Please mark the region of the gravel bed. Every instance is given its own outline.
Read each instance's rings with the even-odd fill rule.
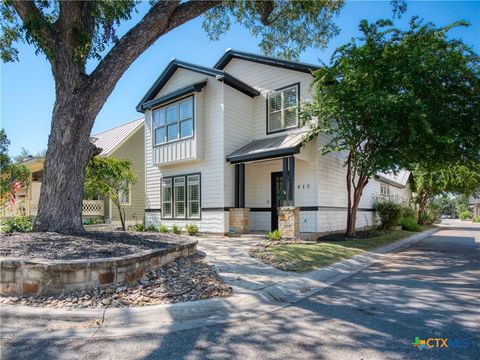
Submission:
[[[229,297],[232,293],[232,288],[226,285],[211,266],[206,263],[201,255],[195,255],[180,259],[170,263],[156,271],[145,274],[143,278],[133,283],[119,283],[99,290],[78,292],[57,296],[45,297],[0,297],[0,303],[24,305],[35,307],[74,309],[117,307],[133,307],[207,299],[213,297]]]
[[[145,250],[160,249],[186,242],[190,239],[186,236],[163,233],[125,232],[121,231],[111,232],[102,232],[87,232],[81,235],[66,235],[52,232],[38,233],[24,233],[0,234],[0,256],[11,257],[18,257],[31,259],[38,258],[50,260],[75,259],[87,259],[122,256],[131,254]]]

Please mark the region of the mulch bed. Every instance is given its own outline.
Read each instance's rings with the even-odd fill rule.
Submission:
[[[120,231],[116,232],[87,232],[81,235],[65,235],[51,232],[41,233],[24,233],[0,234],[0,256],[28,258],[28,259],[39,258],[51,260],[76,259],[89,259],[109,257],[124,256],[145,250],[160,249],[165,248],[188,241],[188,237],[180,235],[176,235],[165,233],[153,233],[125,232]]]
[[[212,266],[208,265],[201,255],[193,255],[170,263],[156,271],[145,274],[142,279],[133,283],[120,283],[98,290],[77,292],[58,296],[44,297],[0,297],[0,303],[38,307],[73,309],[114,307],[118,308],[143,306],[199,300],[215,297],[229,297],[232,293],[232,288],[225,284],[218,275]]]

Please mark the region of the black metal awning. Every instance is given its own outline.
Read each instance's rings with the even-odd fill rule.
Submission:
[[[226,157],[227,161],[233,164],[238,163],[247,162],[290,156],[299,153],[301,148],[303,145],[303,140],[305,133],[296,133],[298,134],[285,135],[281,136],[255,140],[245,145],[239,149],[233,152]]]

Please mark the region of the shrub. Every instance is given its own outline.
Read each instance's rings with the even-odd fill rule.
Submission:
[[[31,217],[23,216],[17,216],[19,217],[15,217],[8,219],[5,223],[5,225],[3,231],[7,233],[20,232],[31,232],[33,228],[32,222],[30,218]]]
[[[196,235],[198,233],[198,229],[199,230],[197,225],[192,223],[193,224],[187,224],[185,228],[186,228],[187,233],[190,235]]]
[[[416,221],[417,221],[418,215],[418,210],[408,205],[405,205],[401,207],[401,219],[413,219]]]
[[[281,231],[278,229],[276,229],[276,230],[268,232],[267,236],[269,240],[273,241],[277,241],[281,240],[283,235]]]
[[[398,203],[389,198],[378,198],[375,203],[375,208],[380,218],[381,223],[381,227],[386,230],[390,229],[394,226],[398,224],[402,213],[402,206]]]
[[[181,234],[182,230],[182,228],[176,224],[175,223],[172,227],[172,233],[175,234]]]
[[[168,227],[163,224],[160,224],[159,229],[160,232],[163,233],[168,233],[169,231]]]
[[[157,232],[158,230],[156,226],[152,224],[145,228],[145,231],[150,232]]]
[[[480,223],[480,215],[476,215],[478,216],[475,218],[473,218],[473,222],[478,223]]]
[[[460,220],[467,220],[472,218],[472,215],[470,211],[466,210],[464,211],[462,211],[459,215]]]
[[[423,223],[429,225],[442,222],[441,221],[441,214],[443,209],[441,205],[438,201],[432,201],[427,207],[425,210],[423,218]]]
[[[422,231],[422,227],[421,226],[417,224],[417,220],[415,218],[407,217],[405,218],[404,218],[400,221],[400,225],[401,225],[403,230],[409,231],[413,231],[418,232]]]
[[[142,223],[138,223],[140,224],[135,224],[134,226],[134,230],[138,232],[141,232],[145,230],[144,224]]]

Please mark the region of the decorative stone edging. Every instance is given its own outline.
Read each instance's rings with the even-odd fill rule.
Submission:
[[[0,295],[4,296],[21,295],[53,295],[84,290],[91,290],[120,282],[133,282],[141,278],[147,272],[157,270],[161,267],[179,258],[190,256],[196,253],[197,240],[161,249],[148,250],[133,254],[119,257],[92,259],[68,260],[37,260],[17,258],[0,258]]]

